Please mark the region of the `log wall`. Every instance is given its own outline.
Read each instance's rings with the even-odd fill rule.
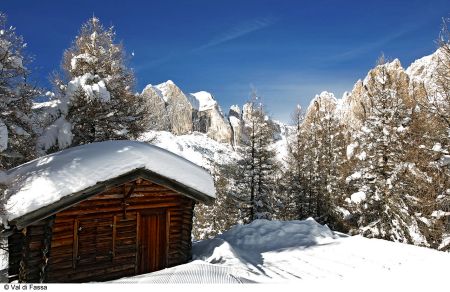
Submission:
[[[17,231],[8,238],[9,252],[9,266],[8,273],[10,282],[16,280],[20,282],[24,282],[39,283],[46,282],[47,278],[48,260],[50,256],[50,249],[52,237],[52,229],[54,222],[54,216],[50,217],[35,223],[20,231]]]
[[[142,179],[138,180],[115,187],[92,197],[56,214],[52,228],[50,256],[45,269],[45,275],[31,268],[34,260],[28,260],[27,273],[34,276],[23,277],[21,281],[34,282],[42,280],[50,282],[73,282],[104,281],[139,274],[139,248],[142,240],[139,225],[141,215],[155,209],[162,210],[166,213],[167,245],[165,253],[167,267],[185,263],[191,258],[191,235],[194,201],[167,188]],[[27,227],[26,236],[15,235],[14,241],[24,241],[23,246],[33,246],[33,251],[45,245],[44,237],[32,231],[34,227]],[[29,259],[33,257],[23,249],[22,258]],[[30,242],[41,242],[35,245]]]

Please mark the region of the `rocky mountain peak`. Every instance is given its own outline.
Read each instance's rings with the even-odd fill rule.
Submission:
[[[175,134],[179,135],[191,133],[193,130],[193,122],[194,108],[189,99],[177,85],[173,81],[169,80],[157,85],[147,85],[144,89],[142,93],[150,104],[153,110],[155,117],[153,118],[154,122],[150,126],[150,130],[166,130],[171,131]]]
[[[199,107],[197,107],[199,111],[203,111],[212,109],[213,108],[217,105],[218,105],[217,101],[215,100],[212,94],[206,91],[200,91],[198,92],[189,94],[195,99],[197,106]]]
[[[436,73],[442,65],[442,60],[445,58],[443,50],[439,47],[434,53],[427,56],[421,58],[413,62],[405,71],[411,79],[410,90],[423,90],[417,93],[423,98],[426,94],[433,94],[437,92],[437,88],[436,87],[439,82],[437,79],[437,75]]]
[[[155,86],[151,85],[147,85],[142,93],[150,104],[155,113],[154,123],[150,127],[151,130],[163,130],[170,131],[176,135],[188,134],[194,131],[205,133],[211,138],[217,141],[222,142],[231,143],[232,130],[228,121],[224,116],[217,102],[209,92],[201,91],[195,93],[185,94],[173,81],[169,80]]]

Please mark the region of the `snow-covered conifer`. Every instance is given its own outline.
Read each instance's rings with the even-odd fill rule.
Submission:
[[[35,154],[35,150],[34,145],[36,136],[34,132],[31,116],[33,98],[39,95],[39,90],[30,84],[27,79],[30,73],[26,66],[31,59],[24,54],[26,44],[21,36],[16,33],[15,28],[7,25],[7,16],[0,12],[0,122],[0,168],[5,169],[15,166],[33,158]]]
[[[248,214],[244,215],[247,223],[260,218],[270,219],[273,214],[274,195],[273,182],[279,167],[275,159],[275,154],[271,146],[273,142],[273,130],[270,125],[262,104],[258,99],[255,92],[253,92],[251,101],[244,106],[244,120],[243,139],[240,150],[243,159],[238,162],[238,172],[237,181],[240,197],[248,201]]]
[[[59,143],[60,147],[66,144],[71,146],[106,140],[135,138],[144,131],[148,123],[146,114],[148,110],[147,105],[141,95],[132,92],[134,85],[134,76],[132,71],[126,67],[126,59],[122,45],[115,43],[115,33],[112,27],[105,29],[97,17],[91,17],[82,27],[71,48],[65,51],[62,63],[62,67],[64,74],[64,78],[55,78],[54,82],[58,91],[57,95],[61,105],[62,111],[61,117],[65,122],[60,122],[63,126],[70,125],[70,132],[66,133],[65,138],[71,143]],[[45,148],[43,143],[40,148]],[[47,130],[44,135],[48,134]]]
[[[229,179],[230,176],[233,172],[233,165],[222,165],[214,164],[213,174],[216,190],[216,198],[214,204],[210,206],[202,204],[198,204],[195,206],[193,227],[193,235],[195,239],[204,239],[213,237],[228,230],[233,226],[239,223],[239,219],[240,201],[233,192],[233,181]]]
[[[288,146],[287,166],[282,179],[282,186],[283,188],[282,195],[284,210],[284,218],[288,220],[299,219],[306,217],[307,200],[306,202],[307,195],[306,191],[308,187],[306,177],[306,172],[304,168],[304,154],[303,150],[304,140],[302,134],[302,126],[305,118],[305,114],[299,105],[292,114],[292,121],[295,127],[295,133],[294,138]]]
[[[337,202],[341,196],[343,181],[342,177],[345,154],[344,148],[345,144],[343,126],[336,115],[336,100],[332,94],[324,92],[314,98],[305,116],[297,109],[294,113],[294,120],[296,124],[296,135],[290,146],[290,152],[287,172],[285,176],[292,192],[291,196],[296,197],[296,218],[301,219],[313,217],[320,222],[335,225],[340,221],[336,214]]]
[[[398,75],[387,68],[389,64],[381,63],[371,72],[371,83],[366,85],[365,97],[368,101],[367,115],[360,130],[355,133],[353,142],[358,148],[354,157],[359,161],[353,174],[347,178],[347,182],[356,186],[355,192],[349,196],[348,200],[354,208],[354,214],[358,221],[358,232],[369,237],[376,237],[396,241],[413,242],[413,238],[420,241],[422,237],[415,220],[411,215],[414,196],[405,185],[406,179],[411,173],[411,166],[408,162],[409,139],[412,109],[408,104],[409,96],[400,90]]]

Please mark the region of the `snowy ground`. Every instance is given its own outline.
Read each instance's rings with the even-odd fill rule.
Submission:
[[[229,282],[233,278],[235,283],[257,282],[262,283],[295,283],[301,280],[344,280],[348,283],[385,284],[391,281],[402,285],[419,281],[423,284],[435,286],[447,280],[450,262],[450,254],[426,248],[381,240],[364,238],[360,236],[349,236],[331,231],[327,226],[323,226],[312,220],[282,222],[278,221],[257,220],[248,225],[237,226],[213,239],[197,242],[193,247],[194,261],[185,265],[163,271],[128,279],[124,282],[154,283],[158,282],[173,283],[184,282],[181,273],[188,275],[191,270],[191,276],[184,278],[185,283],[217,283],[212,279],[220,279],[219,283]]]

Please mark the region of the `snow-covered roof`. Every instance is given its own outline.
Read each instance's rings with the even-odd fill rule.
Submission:
[[[107,181],[139,169],[153,173],[167,179],[192,193],[198,194],[203,198],[215,198],[214,182],[210,174],[204,169],[183,158],[163,149],[143,142],[131,141],[105,141],[75,147],[39,158],[12,169],[6,173],[6,177],[2,179],[7,185],[5,209],[6,214],[3,223],[22,216],[59,201],[65,197],[85,190],[99,183]]]

